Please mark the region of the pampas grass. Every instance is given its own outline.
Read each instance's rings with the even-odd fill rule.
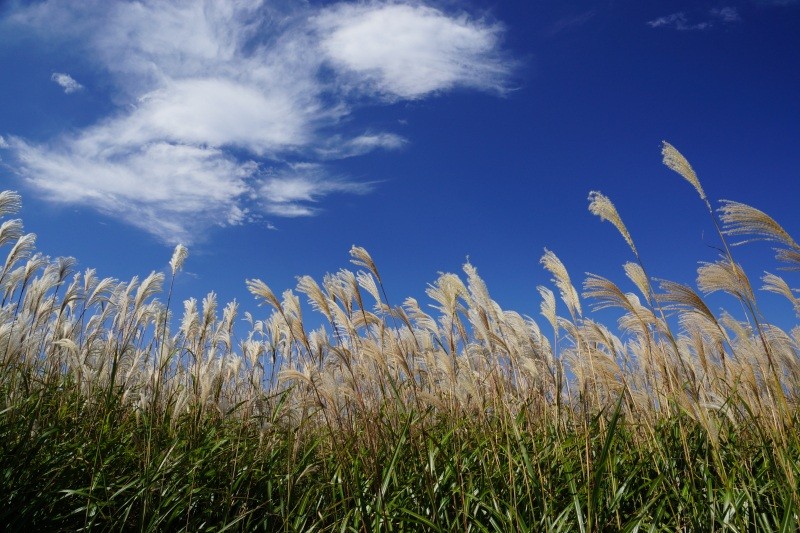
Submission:
[[[614,224],[636,258],[622,266],[631,288],[589,273],[579,295],[564,263],[548,249],[540,260],[555,287],[538,286],[539,310],[547,325],[497,304],[474,264],[464,264],[463,274],[443,273],[425,289],[429,303],[406,297],[399,306],[391,304],[375,261],[365,249],[354,245],[349,252],[356,271],[341,270],[318,279],[299,277],[296,289],[279,293],[259,279],[245,281],[260,308],[241,314],[237,303],[221,304],[214,293],[172,307],[172,287],[189,255],[184,245],[176,246],[167,271],[125,281],[98,278],[94,270],[76,271],[74,259],[43,256],[18,218],[0,224],[0,245],[8,249],[0,273],[0,474],[2,481],[0,523],[4,528],[65,529],[354,531],[391,530],[461,531],[622,530],[791,530],[798,526],[800,445],[797,432],[800,385],[800,325],[784,332],[759,312],[757,291],[727,246],[726,236],[776,243],[777,261],[796,267],[800,249],[789,233],[768,215],[743,203],[724,201],[718,220],[692,166],[671,144],[663,143],[664,163],[690,183],[707,206],[726,252],[717,260],[699,263],[697,288],[665,279],[653,280],[613,202],[599,192],[589,194],[589,211]],[[766,273],[763,290],[781,295],[800,317],[800,301],[790,279]],[[714,313],[703,296],[721,291],[747,312],[743,320],[725,311]],[[0,217],[10,217],[21,207],[18,193],[0,192]],[[609,307],[619,311],[617,324],[602,324],[590,314]],[[323,320],[315,330],[307,327],[303,299]],[[234,333],[237,320],[250,326],[241,339]]]

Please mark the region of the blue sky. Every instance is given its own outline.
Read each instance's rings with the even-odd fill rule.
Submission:
[[[744,201],[769,213],[796,237],[800,234],[797,212],[800,178],[800,0],[748,0],[715,2],[567,1],[295,2],[283,0],[12,2],[0,6],[0,185],[23,193],[26,230],[37,233],[39,250],[52,256],[70,255],[102,275],[124,279],[166,268],[175,243],[187,243],[191,255],[178,282],[179,297],[201,297],[213,289],[222,300],[239,299],[243,310],[257,310],[243,281],[260,277],[277,292],[294,287],[297,275],[315,276],[349,267],[348,250],[353,243],[369,250],[380,269],[393,305],[412,295],[424,301],[424,288],[442,271],[458,272],[468,256],[501,305],[536,317],[540,305],[535,286],[549,282],[538,262],[546,246],[562,259],[577,284],[587,271],[622,281],[622,264],[632,258],[619,234],[586,211],[588,191],[600,190],[614,201],[652,275],[691,284],[699,261],[715,260],[717,244],[709,218],[694,189],[660,163],[660,142],[667,139],[691,161],[713,203],[722,198]],[[736,250],[752,277],[775,267],[767,246]],[[793,316],[789,304],[764,297],[779,318]]]

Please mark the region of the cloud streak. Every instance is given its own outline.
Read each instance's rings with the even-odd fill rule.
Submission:
[[[719,19],[724,23],[733,23],[741,21],[741,17],[738,12],[736,8],[728,6],[729,7],[716,8],[711,10],[711,15]]]
[[[710,29],[717,25],[728,25],[742,21],[741,18],[735,7],[726,6],[724,7],[711,9],[703,20],[697,21],[691,21],[685,12],[677,12],[648,21],[646,24],[653,28],[663,28],[672,29],[680,31],[697,31]]]
[[[86,127],[45,141],[9,136],[7,142],[21,177],[50,201],[91,206],[171,243],[196,241],[209,227],[241,224],[267,216],[295,217],[317,215],[326,197],[333,194],[365,194],[374,186],[334,175],[327,162],[380,150],[400,150],[409,140],[391,131],[379,131],[350,119],[355,107],[426,98],[459,87],[503,94],[513,67],[501,49],[502,26],[462,14],[452,14],[417,3],[336,4],[326,7],[253,0],[115,2],[50,0],[11,12],[7,20],[46,41],[55,40],[81,52],[106,75],[117,110]],[[55,73],[52,78],[69,94],[82,86],[67,74]]]
[[[297,164],[283,172],[265,179],[261,184],[258,193],[262,209],[270,214],[285,217],[311,216],[319,210],[317,203],[321,198],[333,193],[365,194],[371,191],[374,183],[358,183],[332,179],[326,176],[322,167],[315,164]]]

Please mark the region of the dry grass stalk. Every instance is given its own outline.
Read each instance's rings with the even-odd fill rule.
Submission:
[[[620,308],[617,333],[584,315],[581,299],[563,263],[547,249],[541,259],[567,309],[569,318],[558,317],[554,291],[540,285],[541,313],[554,329],[549,341],[536,322],[497,305],[474,265],[464,265],[464,275],[442,274],[425,290],[433,310],[408,297],[398,309],[390,307],[376,265],[365,248],[351,248],[352,263],[367,270],[327,274],[320,283],[308,276],[299,277],[296,290],[283,291],[280,298],[261,280],[247,280],[247,289],[270,308],[263,319],[244,313],[250,328],[241,341],[236,338],[237,303],[220,307],[215,294],[183,302],[183,315],[171,331],[169,303],[160,303],[165,277],[161,272],[127,282],[98,278],[93,270],[73,273],[74,261],[62,258],[54,260],[35,252],[35,236],[23,232],[20,220],[7,220],[0,227],[0,244],[10,248],[0,274],[0,351],[5,365],[12,361],[53,379],[66,372],[86,395],[118,390],[122,399],[139,410],[186,412],[194,407],[220,415],[239,405],[230,416],[259,417],[269,410],[267,399],[283,394],[285,419],[308,428],[318,424],[354,432],[354,420],[368,416],[400,417],[400,413],[414,411],[473,417],[483,421],[522,414],[524,406],[560,419],[598,411],[624,394],[626,412],[650,422],[669,413],[671,404],[679,405],[713,434],[713,418],[727,399],[743,408],[725,408],[724,417],[738,418],[747,411],[773,419],[776,428],[800,399],[800,365],[796,362],[800,344],[800,326],[789,333],[764,323],[749,324],[724,313],[717,318],[697,291],[685,285],[663,280],[657,297],[641,263],[626,263],[623,270],[645,298],[624,292],[611,280],[589,273],[582,293],[593,309]],[[800,258],[796,242],[766,214],[738,203],[725,202],[722,217],[726,234],[768,239],[785,247],[783,258]],[[699,267],[697,285],[700,293],[726,292],[745,302],[755,312],[756,296],[744,271],[728,257]],[[636,255],[632,239],[612,202],[599,192],[589,194],[591,212],[613,223]],[[705,201],[705,195],[689,163],[670,145],[664,144],[665,163],[691,183]],[[766,273],[763,289],[787,297],[800,317],[800,301],[786,279]],[[318,329],[308,329],[298,293],[326,320]],[[178,244],[170,261],[172,284],[188,256],[188,249]],[[10,215],[19,207],[18,194],[1,193],[0,214]],[[673,334],[664,311],[676,314],[680,334]]]

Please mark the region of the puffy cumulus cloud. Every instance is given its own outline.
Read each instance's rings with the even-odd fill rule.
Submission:
[[[339,4],[314,17],[314,23],[322,37],[321,48],[337,69],[352,76],[359,89],[371,91],[390,98],[414,99],[423,97],[431,93],[460,86],[499,91],[504,90],[509,67],[499,56],[498,42],[502,31],[501,26],[465,17],[452,17],[436,9],[422,5],[390,4]]]
[[[8,143],[17,173],[50,201],[87,204],[173,243],[195,241],[210,225],[242,224],[264,214],[291,217],[317,214],[325,197],[333,193],[364,194],[373,186],[333,176],[324,162],[379,150],[397,150],[409,142],[404,137],[351,120],[354,107],[422,97],[458,86],[502,93],[512,66],[500,51],[501,26],[461,14],[453,15],[418,3],[382,2],[321,5],[274,0],[137,1],[47,0],[6,10],[4,22],[46,41],[58,41],[83,57],[108,77],[99,83],[113,88],[114,111],[81,130],[66,132],[56,138],[37,140],[9,137]],[[68,92],[81,87],[72,77],[57,72],[52,78]]]
[[[83,86],[68,74],[62,73],[54,72],[51,77],[52,82],[53,81],[63,88],[66,94],[70,94],[78,91],[84,88]]]
[[[182,144],[242,147],[256,154],[275,153],[310,143],[312,132],[308,122],[311,118],[288,91],[271,89],[222,77],[172,79],[160,89],[145,95],[137,108],[106,127],[97,129],[94,135],[102,135],[115,130],[127,141],[140,143],[155,139],[162,139]]]

